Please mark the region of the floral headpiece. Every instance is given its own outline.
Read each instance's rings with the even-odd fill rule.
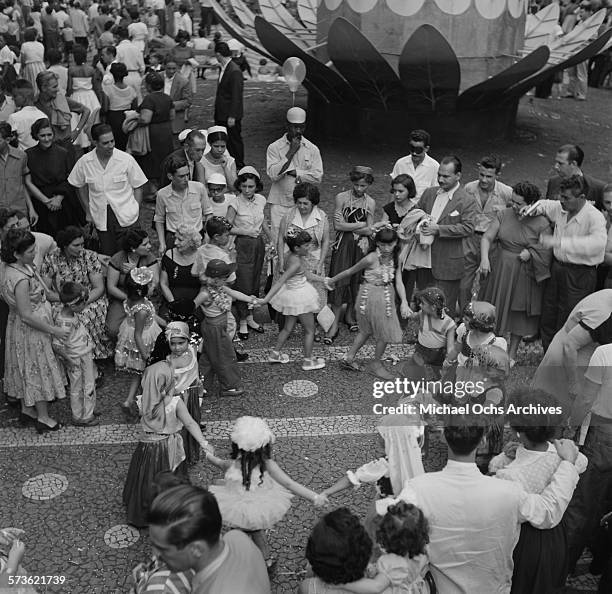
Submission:
[[[299,235],[302,231],[303,230],[299,228],[294,226],[291,226],[286,232],[286,238],[295,238],[299,236]]]
[[[237,419],[234,425],[231,435],[231,440],[240,449],[247,452],[254,452],[271,443],[274,443],[275,439],[273,434],[265,421],[258,417],[244,416]]]
[[[425,301],[435,307],[437,315],[441,318],[443,318],[446,305],[444,292],[438,287],[428,287],[416,293],[415,298],[421,301]]]
[[[209,220],[213,220],[223,224],[223,225],[227,231],[231,230],[233,226],[225,217],[219,216],[214,216]]]
[[[151,283],[154,277],[153,271],[148,267],[138,267],[131,270],[130,276],[134,282],[140,285],[147,285]]]
[[[484,301],[472,301],[465,307],[464,314],[469,321],[470,328],[476,330],[486,332],[493,332],[496,324],[496,309],[494,305]]]
[[[76,297],[70,301],[66,302],[65,305],[72,306],[82,303],[88,300],[89,296],[90,293],[88,288],[83,286],[82,290],[77,297]]]
[[[510,360],[508,354],[501,348],[495,345],[483,344],[476,347],[475,346],[472,352],[475,359],[475,363],[478,367],[495,369],[500,371],[506,375],[508,375],[510,371]]]

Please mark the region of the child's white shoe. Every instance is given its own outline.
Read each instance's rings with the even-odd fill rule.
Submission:
[[[305,371],[309,371],[324,368],[326,364],[324,359],[320,358],[313,357],[309,359],[305,358],[301,367]]]
[[[268,357],[268,363],[278,363],[285,364],[290,362],[290,358],[286,353],[282,353],[278,351],[271,351],[271,353]]]

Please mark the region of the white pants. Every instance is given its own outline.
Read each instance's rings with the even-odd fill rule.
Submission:
[[[573,95],[577,98],[581,99],[585,99],[587,94],[588,78],[588,61],[584,61],[568,69],[569,81],[567,89],[567,93]]]
[[[277,243],[281,220],[288,212],[292,210],[293,206],[285,206],[276,204],[272,204],[270,209],[271,223],[271,230],[273,245],[275,247],[277,247]]]
[[[73,419],[76,421],[88,421],[93,417],[96,401],[95,381],[97,374],[92,351],[81,356],[78,366],[66,365],[66,370],[70,384],[70,399]]]

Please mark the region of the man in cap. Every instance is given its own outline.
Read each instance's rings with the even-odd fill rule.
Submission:
[[[319,148],[303,137],[306,119],[306,112],[300,107],[291,107],[287,113],[286,134],[268,146],[266,170],[272,182],[267,202],[271,205],[271,230],[273,238],[273,245],[276,245],[278,231],[282,217],[294,207],[293,192],[296,184],[301,182],[320,183],[323,175],[323,166]]]
[[[244,82],[241,70],[232,60],[231,51],[226,42],[218,42],[215,48],[215,54],[218,61],[221,66],[215,100],[214,119],[216,125],[227,127],[228,140],[227,147],[231,155],[235,158],[237,168],[241,169],[244,165],[244,147],[241,135],[241,125],[243,114],[243,94]]]
[[[162,163],[162,168],[161,185],[168,185],[168,166],[172,158],[181,158],[186,159],[189,169],[189,181],[196,181],[205,184],[205,171],[203,166],[200,162],[204,153],[206,146],[206,140],[205,131],[201,130],[195,130],[185,129],[178,136],[178,140],[182,143],[182,147],[170,153]]]

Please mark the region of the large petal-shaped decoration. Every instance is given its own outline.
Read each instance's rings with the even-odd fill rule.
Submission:
[[[241,0],[230,0],[233,9],[236,16],[245,28],[254,28],[255,15],[245,3]]]
[[[526,18],[523,52],[531,52],[543,45],[547,45],[551,36],[557,28],[559,19],[560,9],[558,3],[551,3],[533,15],[528,14]]]
[[[309,32],[304,27],[281,3],[280,0],[259,0],[259,7],[263,17],[297,44],[304,49],[307,50],[316,43],[316,33]]]
[[[327,47],[329,56],[335,67],[344,77],[359,96],[359,104],[363,107],[386,110],[405,109],[409,107],[406,101],[405,92],[397,75],[388,63],[371,42],[352,24],[346,19],[339,17],[334,21],[329,29]]]
[[[454,110],[460,84],[460,67],[455,53],[450,45],[437,29],[430,25],[426,24],[418,28],[406,42],[399,59],[399,72],[402,84],[406,90],[405,97],[405,107],[413,111],[427,111],[450,112]]]
[[[259,38],[266,49],[281,65],[288,57],[298,57],[306,64],[307,76],[304,84],[308,89],[308,84],[314,85],[318,93],[325,101],[343,104],[355,105],[359,102],[359,98],[347,82],[337,73],[309,54],[305,52],[270,23],[261,17],[256,16],[255,27]]]
[[[217,0],[210,0],[212,8],[223,27],[235,38],[242,42],[246,47],[254,51],[267,58],[274,59],[264,48],[254,36],[234,22],[227,14]]]
[[[566,58],[580,49],[589,41],[597,36],[598,31],[604,21],[606,14],[606,9],[601,9],[584,21],[578,23],[570,32],[556,40],[549,45],[551,52],[551,60],[556,62]]]
[[[516,84],[539,71],[546,65],[550,52],[545,45],[537,49],[507,69],[468,89],[459,96],[457,103],[457,109],[478,109],[492,106],[499,101],[500,96],[511,86]]]
[[[605,32],[605,33],[595,40],[588,43],[586,47],[559,63],[544,69],[519,83],[509,88],[502,96],[502,100],[507,101],[513,101],[557,72],[578,64],[592,57],[601,51],[612,37],[612,28]]]
[[[317,0],[298,0],[297,7],[299,17],[306,29],[310,32],[316,35],[317,25]]]

